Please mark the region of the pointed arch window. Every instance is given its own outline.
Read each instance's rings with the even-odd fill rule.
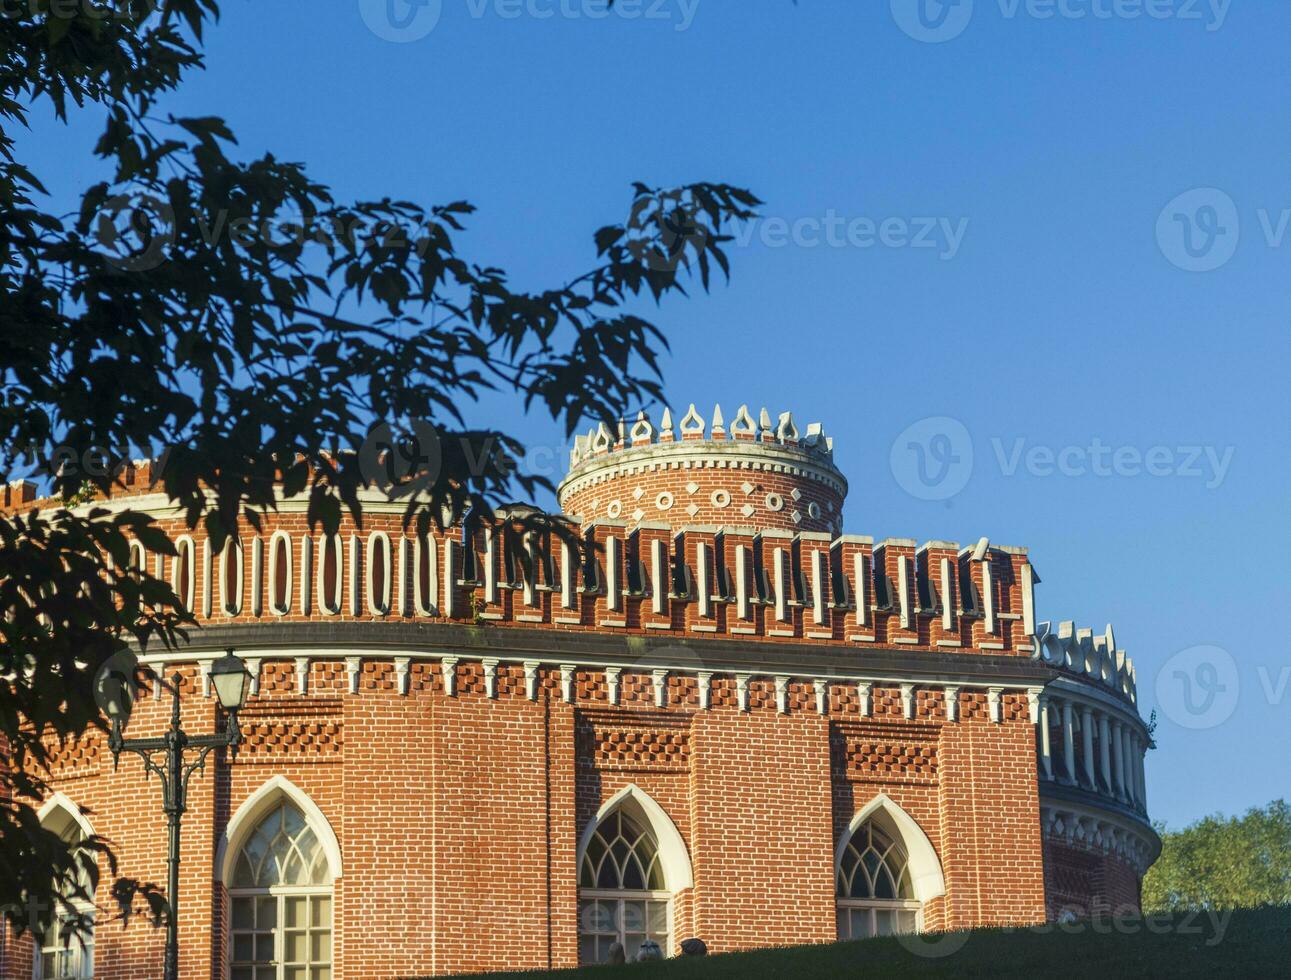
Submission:
[[[38,980],[91,980],[94,976],[94,883],[83,865],[74,888],[67,882],[68,887],[74,894],[64,894],[55,913],[38,933],[39,942],[35,949],[33,976]],[[45,829],[55,832],[69,845],[77,845],[89,836],[77,816],[61,805],[55,805],[40,819]]]
[[[228,886],[230,901],[230,980],[332,980],[332,874],[326,852],[302,811],[285,799],[268,812],[240,846]]]
[[[621,943],[629,960],[635,958],[646,941],[653,940],[667,956],[671,948],[671,893],[667,887],[658,841],[643,818],[621,805],[600,821],[587,843],[580,863],[579,882],[579,955],[581,964],[603,963],[608,960],[610,948],[615,942]]]
[[[837,869],[837,914],[839,940],[859,939],[917,931],[920,903],[915,899],[907,854],[895,837],[871,819],[859,826],[842,850]]]

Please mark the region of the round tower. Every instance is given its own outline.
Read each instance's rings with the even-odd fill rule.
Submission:
[[[842,507],[849,486],[832,459],[832,441],[815,422],[801,435],[791,413],[782,413],[774,426],[765,407],[756,422],[747,406],[741,406],[728,428],[718,405],[708,426],[692,404],[675,431],[671,410],[665,408],[658,428],[641,412],[634,423],[620,422],[617,434],[604,424],[575,439],[569,472],[557,491],[562,510],[585,524],[605,520],[623,521],[632,526],[644,521],[837,533],[842,529]]]

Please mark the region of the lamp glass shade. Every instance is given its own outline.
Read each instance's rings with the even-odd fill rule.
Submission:
[[[130,651],[121,651],[109,658],[98,671],[94,684],[95,699],[109,720],[120,723],[123,727],[128,722],[136,696],[138,663],[136,655]]]
[[[233,712],[242,707],[246,693],[248,674],[242,660],[230,652],[213,662],[210,673],[217,697],[222,707]]]

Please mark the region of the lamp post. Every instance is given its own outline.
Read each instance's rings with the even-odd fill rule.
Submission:
[[[154,773],[161,779],[164,811],[168,822],[168,880],[167,899],[169,910],[164,967],[164,980],[178,980],[178,941],[177,924],[181,821],[185,811],[189,781],[194,772],[204,770],[206,758],[213,750],[228,747],[234,758],[242,738],[236,715],[245,702],[248,675],[243,662],[230,650],[211,665],[210,674],[219,703],[229,715],[225,730],[212,735],[190,736],[180,727],[180,674],[173,674],[171,681],[173,697],[170,725],[160,737],[129,739],[122,737],[133,707],[130,685],[124,684],[104,705],[112,726],[108,741],[116,766],[122,751],[135,753],[144,760],[145,774]]]

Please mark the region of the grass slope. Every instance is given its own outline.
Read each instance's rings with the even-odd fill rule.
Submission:
[[[875,940],[831,945],[773,949],[746,953],[544,973],[491,974],[499,980],[506,977],[617,980],[719,980],[761,977],[981,977],[1002,978],[1075,977],[1089,978],[1130,977],[1208,978],[1291,977],[1291,907],[1255,910],[1074,924],[1041,929],[983,930],[935,937]]]

